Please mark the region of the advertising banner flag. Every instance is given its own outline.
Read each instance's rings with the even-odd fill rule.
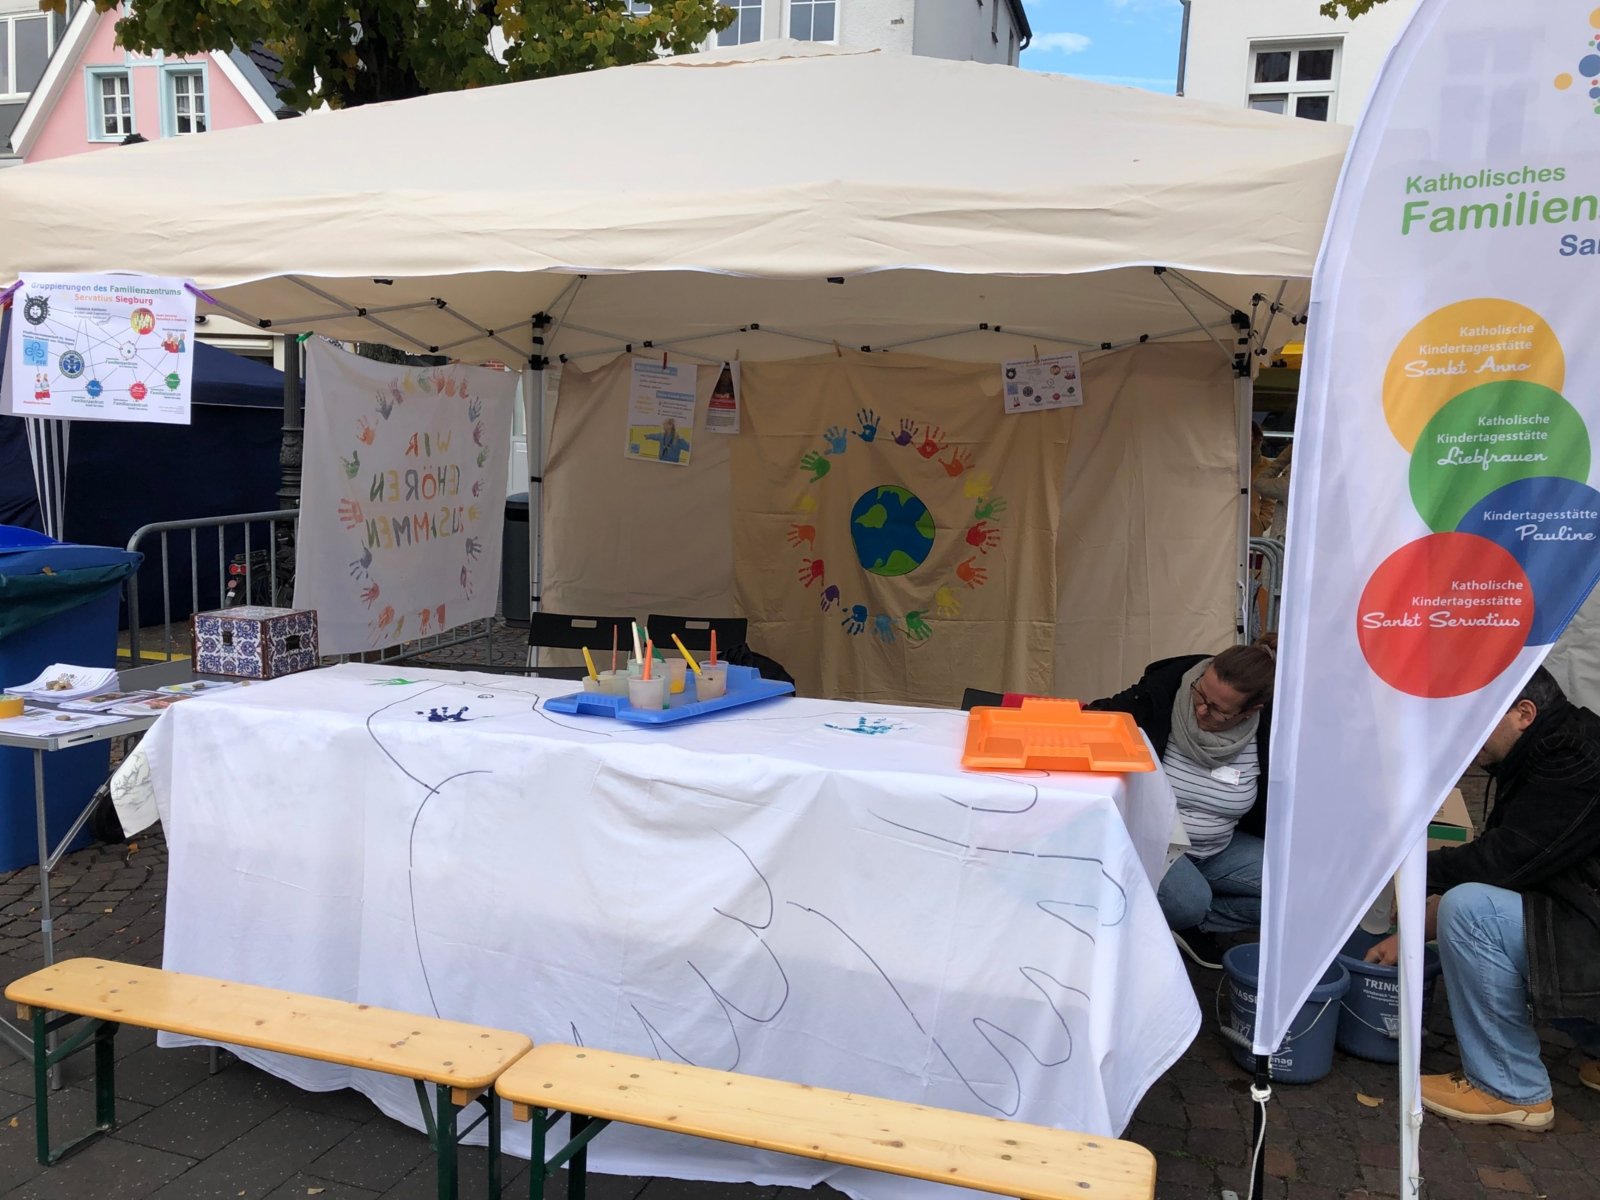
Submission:
[[[1286,576],[1271,766],[1257,1054],[1276,1048],[1306,996],[1594,584],[1600,565],[1600,493],[1594,488],[1594,432],[1600,429],[1600,358],[1586,349],[1600,306],[1587,282],[1600,254],[1600,17],[1591,0],[1512,5],[1500,0],[1422,0],[1388,60],[1350,149],[1313,284],[1288,527]]]
[[[74,275],[30,273],[21,280],[11,298],[15,314],[0,410],[21,417],[189,424],[196,301],[182,279],[127,275]]]
[[[317,338],[307,345],[306,430],[294,605],[318,611],[320,648],[324,654],[344,654],[404,643],[494,615],[497,605],[513,403],[518,379],[514,372],[473,366],[409,367],[358,357]]]

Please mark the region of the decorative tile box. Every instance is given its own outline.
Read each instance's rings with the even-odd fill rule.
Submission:
[[[191,618],[192,655],[195,673],[236,676],[253,679],[269,679],[319,666],[317,615],[315,611],[261,606],[242,606],[194,614]]]

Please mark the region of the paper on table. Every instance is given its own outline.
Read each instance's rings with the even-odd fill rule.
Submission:
[[[118,705],[154,697],[158,693],[148,690],[121,691],[114,690],[94,693],[83,698],[61,702],[59,707],[65,710],[77,712],[106,712]]]
[[[245,685],[246,681],[223,681],[193,680],[185,682],[165,685],[158,689],[160,693],[189,695],[212,693]]]
[[[116,668],[99,668],[61,664],[53,664],[45,669],[37,678],[26,683],[7,687],[8,692],[30,698],[57,701],[73,699],[112,689],[118,680]]]
[[[191,698],[187,693],[170,693],[157,695],[141,700],[134,700],[119,704],[108,710],[112,713],[124,716],[142,716],[157,715],[172,706]]]
[[[6,733],[37,737],[57,736],[104,725],[119,723],[123,718],[113,715],[60,711],[52,708],[27,706],[22,716],[0,720],[0,729]]]

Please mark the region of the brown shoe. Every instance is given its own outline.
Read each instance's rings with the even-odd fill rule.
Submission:
[[[1440,1115],[1467,1122],[1510,1125],[1528,1129],[1542,1130],[1550,1126],[1554,1119],[1553,1103],[1548,1100],[1534,1105],[1516,1105],[1501,1100],[1470,1084],[1461,1073],[1445,1075],[1426,1075],[1421,1078],[1421,1101],[1424,1108]],[[1600,1064],[1588,1064],[1596,1068],[1596,1083],[1589,1085],[1600,1087]]]
[[[1580,1066],[1578,1074],[1580,1083],[1591,1089],[1600,1091],[1600,1061],[1587,1061]]]

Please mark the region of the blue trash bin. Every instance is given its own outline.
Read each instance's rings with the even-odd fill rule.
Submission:
[[[28,682],[54,663],[107,667],[115,665],[121,582],[136,570],[143,556],[119,549],[61,544],[32,531],[0,525],[0,689]],[[0,747],[0,871],[9,871],[38,862],[33,751]],[[109,743],[102,742],[44,755],[48,832],[52,846],[69,828],[109,773]],[[75,842],[74,849],[90,840],[86,831]]]

